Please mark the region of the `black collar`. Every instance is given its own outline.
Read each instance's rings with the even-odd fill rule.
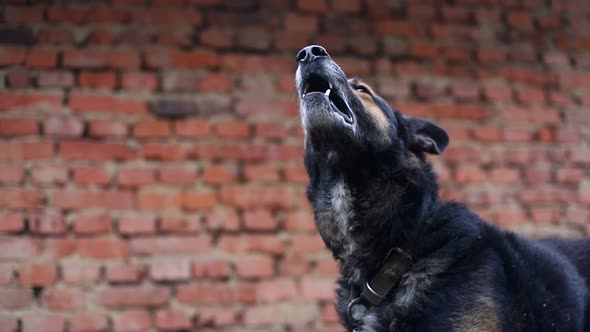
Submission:
[[[367,309],[377,306],[386,296],[399,282],[403,275],[407,273],[412,268],[412,257],[401,249],[396,247],[391,249],[384,260],[384,262],[379,270],[370,282],[366,282],[359,297],[353,295],[353,299],[349,303],[347,309],[348,318],[357,324],[362,324],[362,319],[354,316],[353,311],[354,307],[358,305],[364,306]]]

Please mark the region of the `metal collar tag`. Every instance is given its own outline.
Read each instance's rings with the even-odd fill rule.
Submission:
[[[380,269],[370,282],[366,283],[360,296],[350,301],[348,305],[347,312],[349,319],[360,324],[362,319],[354,317],[353,312],[353,308],[357,305],[361,305],[368,309],[378,305],[386,296],[399,282],[402,276],[410,270],[412,265],[412,260],[411,256],[399,248],[392,248],[388,253]]]

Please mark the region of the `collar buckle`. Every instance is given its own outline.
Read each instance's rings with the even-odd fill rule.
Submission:
[[[368,309],[378,305],[399,282],[403,276],[412,268],[412,259],[410,255],[397,247],[391,249],[386,256],[383,264],[377,273],[370,282],[365,283],[363,290],[359,297],[355,298],[349,302],[347,309],[348,318],[357,324],[361,324],[361,320],[354,317],[353,310],[356,305],[361,305]]]

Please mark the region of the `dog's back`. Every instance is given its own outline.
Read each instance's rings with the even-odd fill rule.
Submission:
[[[589,289],[590,289],[590,238],[572,239],[560,239],[553,238],[549,239],[546,239],[539,241],[556,250],[568,259],[575,266],[579,273],[584,279]],[[586,326],[585,330],[590,332],[590,303],[586,308]]]

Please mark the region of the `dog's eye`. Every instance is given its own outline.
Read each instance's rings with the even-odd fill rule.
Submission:
[[[363,93],[370,94],[369,90],[366,87],[362,86],[357,86],[356,85],[355,90]]]

